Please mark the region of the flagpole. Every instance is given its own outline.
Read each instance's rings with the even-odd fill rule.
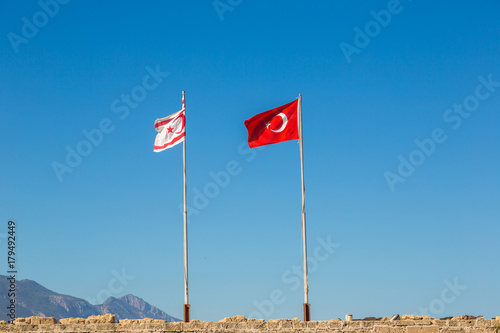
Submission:
[[[184,249],[184,278],[185,292],[184,299],[185,297],[184,312],[184,322],[190,322],[190,309],[188,289],[188,250],[187,227],[187,193],[186,170],[186,134],[183,143],[183,168],[184,190],[184,213],[183,211],[184,219],[184,243],[183,241]],[[182,107],[185,111],[185,90],[182,93]]]
[[[306,226],[305,199],[304,167],[303,148],[303,141],[302,118],[302,98],[300,93],[299,95],[298,102],[299,124],[299,142],[300,148],[301,170],[302,199],[302,257],[303,261],[304,283],[304,294],[303,315],[304,321],[310,321],[310,304],[308,300],[308,276],[307,253]]]

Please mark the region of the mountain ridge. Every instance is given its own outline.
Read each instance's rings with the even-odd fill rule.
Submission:
[[[85,318],[92,315],[100,315],[106,313],[111,313],[117,316],[117,319],[137,319],[148,318],[165,320],[170,322],[180,320],[171,316],[163,311],[132,294],[128,294],[118,298],[110,296],[103,304],[93,305],[83,299],[68,295],[61,294],[48,289],[35,281],[27,279],[16,281],[16,317],[42,316],[47,317],[54,317],[57,319],[73,317],[81,317]],[[0,290],[9,290],[10,283],[5,275],[0,275]],[[0,304],[6,308],[10,301],[6,292],[0,294]],[[0,320],[11,320],[4,312],[0,317]]]

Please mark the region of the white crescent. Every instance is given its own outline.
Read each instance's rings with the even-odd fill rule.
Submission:
[[[283,123],[281,127],[277,130],[274,130],[272,129],[270,130],[276,133],[282,132],[285,128],[287,124],[288,119],[284,113],[280,113],[275,117],[280,116],[282,119]]]

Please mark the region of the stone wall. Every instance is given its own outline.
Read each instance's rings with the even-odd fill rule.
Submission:
[[[71,333],[144,333],[182,332],[199,333],[206,332],[215,333],[224,332],[247,333],[258,333],[262,332],[283,333],[296,332],[300,333],[319,332],[346,333],[500,333],[500,316],[489,320],[482,317],[477,318],[469,316],[454,317],[450,319],[440,320],[428,317],[403,316],[398,320],[390,320],[386,317],[376,320],[365,320],[343,321],[339,320],[302,322],[298,319],[282,319],[265,321],[257,319],[246,319],[242,316],[226,318],[218,322],[210,322],[193,320],[189,323],[167,323],[166,321],[150,319],[132,320],[121,320],[115,324],[115,316],[109,314],[104,316],[95,316],[87,318],[69,318],[58,321],[54,318],[33,317],[16,319],[15,324],[0,323],[0,332],[25,332],[48,333],[58,332]]]

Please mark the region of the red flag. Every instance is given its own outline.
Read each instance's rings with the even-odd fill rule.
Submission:
[[[298,128],[298,100],[294,101],[271,110],[258,114],[249,119],[244,122],[248,132],[248,141],[250,148],[277,143],[289,140],[295,140],[299,139]]]

